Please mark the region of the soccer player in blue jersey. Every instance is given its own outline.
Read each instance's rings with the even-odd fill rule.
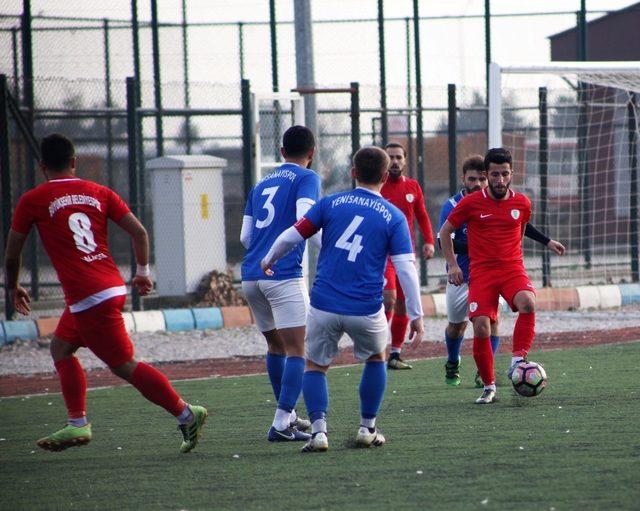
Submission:
[[[297,417],[294,407],[301,393],[304,368],[304,344],[306,316],[309,300],[302,273],[302,262],[305,245],[303,240],[274,266],[274,275],[266,277],[259,264],[273,243],[280,234],[302,217],[319,198],[320,190],[320,176],[309,168],[315,151],[315,139],[312,131],[303,126],[293,126],[284,133],[281,153],[286,162],[264,177],[250,192],[245,209],[241,233],[241,242],[247,249],[242,265],[242,287],[258,327],[267,340],[266,368],[278,404],[273,422],[268,434],[268,441],[308,440],[310,435],[302,432],[310,427],[310,422]]]
[[[448,282],[446,289],[446,296],[448,323],[445,333],[445,341],[447,349],[447,361],[445,365],[445,384],[453,386],[460,386],[460,351],[468,321],[469,261],[467,242],[467,229],[466,224],[454,231],[453,242],[457,262],[463,273],[464,283],[458,287]],[[484,157],[480,155],[471,155],[464,160],[462,167],[462,180],[463,188],[455,195],[449,198],[442,206],[439,225],[441,229],[449,214],[463,197],[476,191],[486,188],[488,184],[484,163]],[[562,244],[549,238],[530,224],[527,224],[524,235],[544,245],[558,255],[564,254],[565,248]],[[491,326],[490,341],[494,355],[499,347],[498,321],[496,320]],[[477,372],[475,382],[477,388],[482,388],[483,384]]]
[[[322,229],[322,243],[307,322],[306,353],[307,362],[303,382],[303,394],[312,424],[312,438],[303,446],[302,452],[326,451],[328,447],[326,414],[328,409],[327,371],[338,351],[338,342],[345,332],[354,341],[354,355],[365,363],[359,390],[361,418],[356,440],[357,445],[367,447],[384,445],[385,439],[376,426],[376,417],[386,389],[386,372],[385,353],[388,331],[383,304],[383,279],[386,260],[390,256],[405,294],[410,321],[410,334],[413,348],[421,342],[424,331],[418,277],[414,264],[414,254],[407,222],[403,213],[380,195],[380,190],[388,174],[389,158],[383,149],[368,146],[354,154],[352,176],[358,186],[353,190],[325,197],[317,203],[293,226],[280,235],[262,262],[266,275],[277,275],[278,262],[293,248]]]

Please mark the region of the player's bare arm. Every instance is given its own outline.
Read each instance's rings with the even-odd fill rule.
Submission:
[[[10,228],[5,254],[5,281],[15,308],[20,313],[24,315],[28,315],[30,311],[30,297],[28,291],[19,285],[19,277],[21,265],[21,254],[27,235],[17,232]]]
[[[409,336],[412,341],[411,346],[412,349],[416,347],[421,343],[424,332],[423,319],[422,321],[423,313],[420,295],[420,290],[419,279],[415,265],[415,260],[412,253],[409,257],[402,255],[391,256],[391,260],[396,270],[397,275],[405,295],[406,306],[410,321],[410,331]]]
[[[141,296],[148,295],[153,288],[153,283],[150,277],[149,262],[149,240],[147,231],[140,221],[132,213],[128,213],[119,221],[119,226],[129,234],[132,240],[137,266],[136,274],[133,279],[132,284]]]
[[[451,236],[455,230],[454,226],[447,220],[443,225],[439,233],[440,241],[448,267],[448,281],[452,284],[458,286],[464,283],[463,273],[458,265],[454,251],[453,242]]]
[[[428,243],[424,243],[422,249],[422,254],[424,259],[427,260],[431,259],[434,256],[435,252],[435,248],[434,244]]]
[[[552,239],[546,245],[549,250],[560,256],[564,255],[565,251],[566,251],[565,247],[561,243],[557,241]]]

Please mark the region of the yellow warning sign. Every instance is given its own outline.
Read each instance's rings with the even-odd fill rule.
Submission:
[[[203,219],[208,219],[209,217],[209,206],[208,195],[206,194],[202,194],[200,195],[201,217]]]

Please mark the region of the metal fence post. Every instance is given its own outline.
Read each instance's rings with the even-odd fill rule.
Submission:
[[[244,25],[241,21],[237,24],[238,28],[238,37],[239,57],[239,61],[240,79],[243,80],[245,75],[244,68],[244,31],[243,29]]]
[[[351,89],[350,106],[351,130],[351,159],[360,148],[360,112],[359,89],[359,82],[351,82],[350,85]],[[355,188],[355,180],[352,179],[352,188]]]
[[[23,101],[26,108],[25,116],[27,123],[27,128],[32,134],[34,130],[34,96],[32,40],[32,27],[31,4],[31,0],[23,0],[23,11],[21,23],[22,37],[23,91]],[[39,270],[37,246],[37,237],[34,232],[30,237],[28,244],[28,251],[30,262],[31,291],[32,299],[36,302],[39,298]],[[27,185],[30,189],[35,187],[36,181],[34,159],[27,151],[26,157],[27,173]]]
[[[489,84],[490,76],[489,69],[491,61],[491,13],[490,0],[485,0],[485,11],[484,15],[485,31],[485,69],[486,74],[485,78],[486,82],[486,101],[487,107],[489,104]]]
[[[387,95],[386,86],[386,67],[385,48],[384,25],[384,0],[378,0],[378,31],[379,53],[380,88],[381,129],[381,145],[384,147],[388,142],[389,135],[388,132]]]
[[[637,117],[638,111],[635,93],[632,93],[627,107],[628,111],[628,130],[629,152],[630,176],[630,234],[631,256],[631,267],[632,281],[637,283],[640,279],[639,251],[638,228],[638,159],[637,155],[638,141],[638,121]]]
[[[242,124],[242,134],[243,176],[243,186],[244,198],[247,198],[253,185],[253,174],[252,170],[253,152],[253,135],[251,99],[250,85],[250,81],[246,79],[241,79]]]
[[[131,0],[132,26],[133,61],[134,75],[136,87],[136,96],[138,103],[136,106],[141,106],[141,76],[140,53],[139,32],[139,28],[137,4],[137,0]]]
[[[155,117],[156,139],[156,155],[161,157],[164,153],[164,143],[162,113],[162,93],[160,63],[159,32],[157,8],[157,0],[151,0],[151,20],[152,42],[153,64],[154,96],[154,100],[156,111]],[[144,175],[141,174],[141,190],[144,198]]]
[[[11,150],[9,132],[9,113],[7,101],[7,92],[8,84],[6,75],[2,74],[0,77],[0,178],[2,202],[2,224],[4,247],[7,246],[9,232],[11,224],[12,201],[11,178],[11,163],[10,154]],[[4,309],[5,317],[8,320],[12,318],[14,311],[13,305],[6,282],[5,281],[4,291],[5,305]]]
[[[448,142],[449,164],[449,195],[451,196],[455,195],[458,187],[457,170],[457,109],[456,86],[455,84],[448,84]]]
[[[127,103],[127,131],[128,153],[129,187],[129,197],[130,207],[134,215],[140,218],[140,206],[138,164],[138,129],[137,94],[137,85],[134,77],[127,77],[126,81]],[[141,299],[133,285],[131,289],[132,303],[132,307],[134,311],[141,310]],[[131,254],[131,279],[135,274],[137,265],[134,252],[132,247]]]
[[[410,18],[405,18],[405,33],[406,55],[406,60],[407,98],[407,105],[408,109],[407,116],[407,167],[410,177],[415,177],[413,142],[412,124],[413,118],[413,114],[411,110],[412,106],[412,99],[411,86],[412,80],[411,57],[411,29]]]
[[[110,109],[113,107],[111,91],[110,55],[109,46],[110,48],[109,35],[109,19],[103,19],[103,37],[104,53],[105,75],[105,103],[107,110],[105,121],[106,125],[107,147],[107,161],[106,159],[107,184],[109,188],[113,188],[113,138],[112,119]]]
[[[12,42],[12,63],[14,86],[14,93],[15,99],[19,101],[19,77],[18,40],[17,41],[18,30],[15,26],[11,28]]]
[[[548,114],[547,91],[547,87],[539,87],[539,161],[540,195],[539,211],[540,225],[543,232],[548,232],[547,212],[548,206]],[[549,251],[545,248],[542,252],[542,277],[543,287],[549,287],[551,284],[551,276]]]
[[[579,106],[578,127],[577,131],[578,137],[577,158],[578,156],[578,170],[580,205],[580,249],[583,254],[586,269],[591,269],[591,254],[590,231],[588,224],[590,209],[589,199],[588,148],[587,144],[588,130],[588,108],[587,104],[588,96],[585,84],[580,82],[578,86],[578,98]]]
[[[182,0],[182,35],[183,57],[183,82],[184,94],[185,108],[190,109],[190,95],[189,72],[188,47],[188,28],[187,19],[186,0]],[[185,134],[186,150],[187,154],[191,154],[192,150],[190,115],[185,115]]]
[[[423,123],[422,88],[421,72],[420,39],[420,34],[419,25],[420,21],[419,12],[419,0],[413,0],[413,5],[414,41],[416,88],[416,98],[417,120],[416,136],[417,152],[417,179],[421,187],[424,188],[425,182],[424,142]],[[424,258],[420,257],[420,279],[423,286],[428,284],[428,276],[427,269]],[[425,242],[420,235],[420,237],[420,246]]]

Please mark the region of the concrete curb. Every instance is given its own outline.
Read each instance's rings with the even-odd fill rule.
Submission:
[[[218,307],[127,312],[122,313],[128,332],[183,331],[249,326],[255,322],[248,306],[232,306],[230,307]],[[557,311],[613,308],[626,305],[640,303],[640,283],[593,286],[579,286],[575,288],[543,288],[537,291],[537,309],[543,311]],[[13,321],[0,321],[0,344],[13,342],[17,339],[31,339],[52,334],[60,317],[33,320]],[[446,316],[446,296],[442,293],[421,296],[425,317]],[[506,303],[501,303],[501,310],[508,310]]]

